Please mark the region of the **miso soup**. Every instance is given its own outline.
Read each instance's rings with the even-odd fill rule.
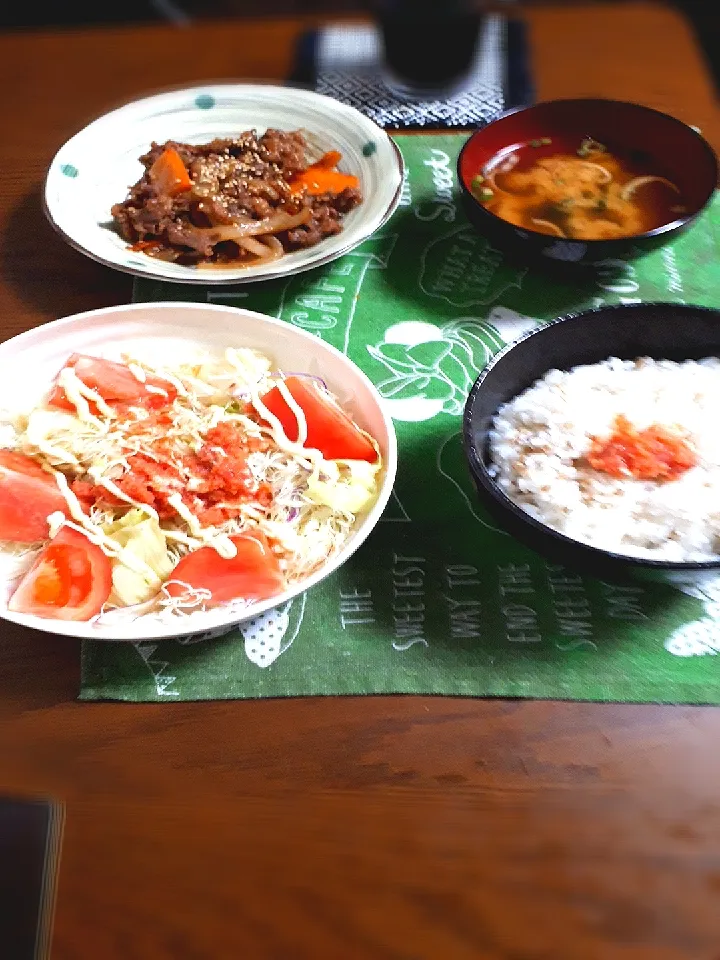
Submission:
[[[472,181],[471,188],[476,199],[497,216],[519,227],[558,237],[585,240],[613,239],[642,234],[679,219],[688,211],[679,187],[654,168],[652,159],[641,152],[624,154],[588,137],[574,145],[547,138],[511,147],[497,154]]]

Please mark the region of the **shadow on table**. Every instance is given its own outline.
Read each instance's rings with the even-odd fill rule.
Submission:
[[[47,221],[42,208],[42,187],[38,186],[19,200],[10,213],[0,243],[0,269],[4,281],[31,311],[41,314],[44,321],[78,312],[130,301],[132,288],[130,277],[94,262],[71,248]],[[12,336],[25,330],[28,322],[7,315],[3,319],[5,336]]]
[[[0,621],[0,717],[6,714],[17,716],[19,712],[39,710],[76,700],[79,688],[80,642],[72,638],[42,633]]]

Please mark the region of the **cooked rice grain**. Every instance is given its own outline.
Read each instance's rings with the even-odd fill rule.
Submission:
[[[720,358],[680,362],[642,358],[631,362],[612,358],[597,364],[580,366],[568,371],[552,370],[498,411],[490,435],[491,473],[506,495],[535,518],[575,540],[618,553],[674,561],[707,560],[720,555]],[[675,480],[663,481],[619,479],[593,469],[586,460],[593,438],[611,435],[617,415],[623,415],[640,431],[654,424],[680,429],[695,449],[698,463]]]

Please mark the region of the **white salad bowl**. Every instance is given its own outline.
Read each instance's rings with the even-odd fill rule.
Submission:
[[[96,640],[137,640],[221,635],[240,623],[254,618],[315,586],[349,559],[378,523],[391,493],[397,467],[397,442],[392,420],[383,407],[383,401],[368,377],[345,355],[316,336],[284,322],[252,311],[224,306],[173,302],[117,306],[78,314],[43,325],[0,344],[0,408],[4,415],[28,412],[43,400],[56,376],[72,352],[119,360],[125,354],[163,365],[186,362],[203,353],[221,354],[227,347],[249,347],[269,355],[278,369],[311,374],[322,378],[350,416],[378,442],[383,462],[377,498],[369,510],[360,515],[348,540],[340,550],[311,576],[271,599],[253,604],[239,611],[220,608],[193,612],[174,623],[152,621],[152,617],[120,618],[123,622],[69,622],[8,611],[7,605],[18,578],[18,557],[0,553],[0,617],[30,628],[63,635]],[[7,437],[0,436],[0,447],[7,445]]]
[[[168,91],[129,103],[95,120],[64,144],[51,162],[44,189],[44,209],[51,223],[73,247],[101,263],[134,275],[185,283],[236,284],[292,275],[333,260],[365,240],[389,218],[399,201],[403,175],[403,158],[388,134],[360,112],[329,97],[301,89],[264,84],[226,83]],[[203,268],[162,261],[133,250],[112,226],[111,206],[124,200],[129,189],[145,172],[139,157],[148,152],[152,141],[160,143],[170,140],[202,145],[216,138],[235,137],[252,127],[262,134],[267,128],[304,131],[311,160],[332,149],[341,152],[340,170],[358,176],[364,201],[345,216],[342,231],[309,248],[293,251],[266,265]]]

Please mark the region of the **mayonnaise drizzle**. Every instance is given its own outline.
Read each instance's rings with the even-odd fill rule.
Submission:
[[[237,549],[228,536],[219,534],[212,528],[203,528],[197,518],[183,502],[180,494],[172,494],[167,499],[168,503],[186,523],[192,534],[204,543],[214,548],[220,556],[226,559],[233,559],[237,554]]]
[[[304,459],[307,463],[313,477],[318,477],[324,459],[320,451],[313,448],[305,448],[300,443],[289,440],[280,421],[265,405],[257,392],[252,392],[251,403],[260,415],[269,425],[269,431],[275,444],[283,451]],[[307,437],[307,425],[302,411],[298,406],[299,416],[296,412],[296,417],[301,417],[304,425],[305,437]],[[297,424],[300,430],[300,419]]]
[[[97,392],[86,385],[75,373],[71,367],[64,367],[58,377],[58,382],[64,391],[67,398],[75,407],[79,418],[86,422],[101,425],[101,421],[91,413],[88,400],[92,401],[97,407],[100,413],[109,418],[114,418],[115,412]]]
[[[67,504],[71,517],[90,540],[100,547],[107,556],[117,559],[132,570],[146,578],[157,579],[157,575],[152,568],[132,552],[121,546],[113,539],[105,534],[101,527],[96,524],[85,514],[79,501],[70,488],[64,475],[58,471],[54,471],[56,481]],[[50,516],[57,518],[57,513]],[[64,516],[63,522],[68,523]]]
[[[308,436],[308,432],[307,421],[304,412],[293,396],[283,380],[279,380],[276,385],[281,395],[292,412],[295,416],[298,428],[298,436],[296,442],[300,447],[304,447]]]
[[[147,379],[146,371],[138,364],[130,360],[127,365],[129,371],[140,383],[145,384]]]

